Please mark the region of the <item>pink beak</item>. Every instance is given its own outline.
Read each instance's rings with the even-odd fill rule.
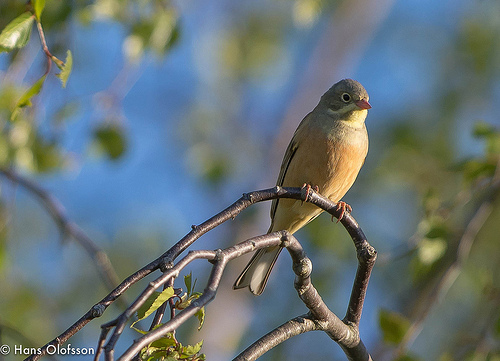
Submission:
[[[367,100],[363,99],[362,99],[358,101],[357,100],[356,104],[359,108],[364,109],[368,109],[372,108],[372,107]]]

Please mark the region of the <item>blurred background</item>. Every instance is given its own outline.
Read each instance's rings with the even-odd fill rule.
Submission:
[[[274,186],[284,151],[299,121],[316,105],[321,95],[336,81],[349,76],[361,82],[370,94],[371,109],[366,122],[371,148],[357,182],[344,198],[379,256],[371,279],[360,328],[363,341],[376,360],[500,360],[500,204],[499,194],[500,122],[496,107],[500,102],[500,2],[493,0],[455,1],[408,0],[263,0],[253,1],[80,0],[74,1],[47,1],[41,21],[50,51],[62,60],[69,48],[73,55],[73,70],[64,90],[54,74],[59,71],[54,65],[40,92],[13,121],[10,114],[19,98],[45,72],[46,62],[35,27],[27,47],[0,55],[0,169],[12,169],[53,196],[64,206],[64,214],[81,228],[108,255],[120,281],[161,254],[191,229],[238,199],[242,193]],[[62,234],[36,194],[0,173],[0,343],[41,346],[62,332],[109,292],[84,248]],[[275,326],[307,311],[295,293],[289,255],[283,253],[262,297],[230,288],[250,255],[229,264],[215,300],[207,307],[205,325],[198,333],[196,320],[182,327],[177,338],[186,345],[204,339],[203,351],[209,360],[228,360]],[[314,263],[313,282],[331,309],[343,318],[357,265],[354,247],[346,231],[324,214],[296,234]],[[268,230],[270,201],[255,206],[201,238],[192,249],[223,248]],[[345,360],[342,350],[323,333],[310,333],[290,339],[263,356],[261,360]],[[93,321],[69,341],[76,347],[96,347],[101,324],[118,314],[120,307],[110,306],[102,318]],[[0,6],[0,30],[27,9],[24,1],[4,0]],[[203,291],[209,263],[198,261],[185,270],[197,278],[196,291]],[[137,333],[128,329],[119,343],[117,354],[125,350]],[[150,278],[129,289],[124,300],[132,301]]]

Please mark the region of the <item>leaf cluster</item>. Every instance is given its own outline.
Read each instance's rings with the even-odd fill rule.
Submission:
[[[175,332],[170,332],[163,337],[151,343],[141,351],[140,356],[142,360],[153,361],[153,360],[170,361],[178,360],[197,361],[205,360],[205,354],[199,354],[202,346],[203,340],[193,345],[183,346],[175,337]],[[177,297],[179,299],[173,304],[173,308],[181,310],[187,307],[196,299],[203,295],[199,292],[194,292],[194,287],[197,281],[192,282],[192,274],[190,273],[184,277],[184,282],[187,290],[179,297],[173,287],[167,287],[161,292],[154,292],[137,311],[137,320],[132,323],[131,328],[142,334],[147,334],[149,331],[144,331],[133,326],[138,322],[145,319],[158,309],[165,303]],[[199,321],[198,331],[203,326],[205,314],[204,306],[196,314]],[[153,327],[153,330],[162,325],[162,323]]]
[[[39,94],[50,70],[51,60],[62,71],[57,76],[61,81],[63,87],[65,88],[72,69],[72,55],[70,49],[67,52],[65,61],[59,60],[56,56],[51,54],[45,42],[45,37],[42,26],[41,20],[45,5],[45,0],[31,0],[32,10],[23,13],[11,21],[0,33],[0,52],[10,52],[25,47],[28,43],[32,29],[34,24],[36,24],[40,37],[42,43],[42,47],[49,61],[46,72],[30,87],[22,94],[12,111],[11,120],[16,119],[23,108],[32,106],[31,98]]]

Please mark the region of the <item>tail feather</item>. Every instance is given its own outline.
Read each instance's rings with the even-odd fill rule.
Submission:
[[[235,289],[248,287],[253,294],[260,295],[264,290],[273,267],[283,247],[277,247],[261,249],[255,252],[255,253],[245,268],[237,279],[233,287]]]

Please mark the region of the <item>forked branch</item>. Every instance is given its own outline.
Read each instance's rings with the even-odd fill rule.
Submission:
[[[115,319],[103,325],[96,357],[104,350],[106,360],[114,360],[115,345],[128,321],[153,292],[177,277],[182,269],[195,259],[205,259],[213,264],[211,273],[203,294],[173,318],[137,340],[118,360],[128,360],[133,359],[142,348],[177,328],[200,309],[214,299],[225,267],[230,260],[260,248],[279,245],[287,248],[293,260],[293,268],[296,275],[295,286],[301,299],[309,309],[308,314],[291,320],[265,336],[238,356],[235,360],[253,360],[271,348],[296,334],[314,330],[322,330],[341,346],[349,360],[367,361],[371,359],[360,338],[358,328],[369,279],[376,257],[376,252],[368,243],[364,234],[352,216],[346,212],[341,220],[354,242],[359,263],[346,315],[342,321],[329,310],[312,284],[310,278],[312,267],[311,262],[306,256],[300,244],[292,235],[285,231],[255,237],[223,250],[210,251],[204,250],[192,251],[175,263],[177,257],[201,236],[224,222],[237,216],[240,212],[254,203],[279,198],[288,198],[311,202],[337,218],[342,215],[334,203],[317,193],[299,188],[276,188],[247,193],[226,209],[199,225],[193,226],[191,231],[171,248],[158,258],[128,277],[108,295],[94,306],[82,317],[58,337],[41,348],[41,354],[29,356],[26,360],[36,360],[44,355],[49,345],[61,345],[94,318],[101,316],[107,307],[122,295],[130,286],[156,270],[160,270],[162,274],[148,286],[124,312]],[[106,343],[108,334],[113,331]]]

